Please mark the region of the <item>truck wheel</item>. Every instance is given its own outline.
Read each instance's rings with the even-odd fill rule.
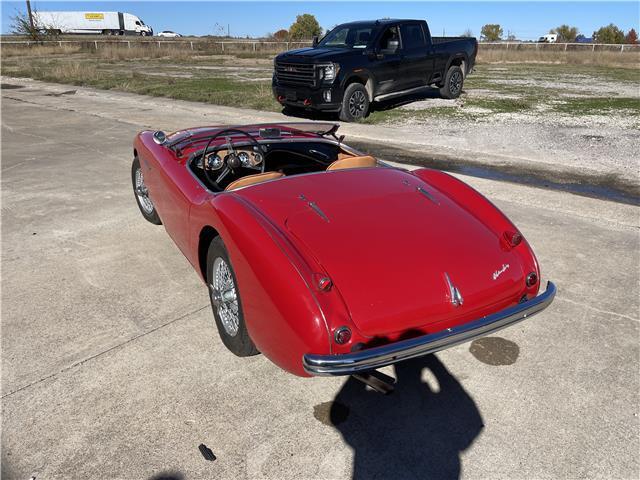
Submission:
[[[220,337],[225,346],[234,354],[240,357],[251,356],[259,353],[249,335],[244,319],[240,294],[236,277],[226,248],[221,238],[216,236],[209,246],[207,257],[207,282],[214,316]]]
[[[143,31],[139,34],[144,37],[145,36],[147,36],[147,32],[145,31]]]
[[[443,98],[452,99],[458,98],[462,91],[464,79],[464,75],[461,67],[456,65],[450,67],[446,75],[444,85],[440,89],[440,94]]]
[[[367,91],[363,85],[359,83],[351,83],[345,90],[342,103],[342,107],[339,116],[340,120],[347,122],[351,122],[360,120],[366,117],[369,111],[370,104]]]

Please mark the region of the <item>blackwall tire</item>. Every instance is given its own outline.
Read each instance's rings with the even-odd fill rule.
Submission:
[[[368,115],[370,105],[368,93],[363,85],[359,83],[351,83],[345,90],[343,98],[342,105],[339,116],[340,120],[347,122],[355,122],[363,119]]]
[[[237,356],[244,357],[256,355],[260,353],[249,336],[244,319],[241,298],[235,273],[227,250],[221,238],[217,236],[210,244],[207,255],[207,284],[214,317],[221,340],[228,350]]]
[[[443,98],[450,99],[458,98],[462,92],[464,80],[464,73],[460,66],[451,66],[447,72],[443,86],[440,89],[440,94]]]
[[[134,195],[137,204],[143,217],[152,224],[161,225],[162,223],[153,203],[149,197],[148,190],[144,182],[144,178],[138,157],[135,157],[132,164],[132,168],[131,172]]]

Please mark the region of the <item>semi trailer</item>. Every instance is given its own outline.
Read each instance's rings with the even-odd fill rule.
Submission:
[[[138,17],[127,12],[96,12],[74,11],[40,11],[34,13],[34,19],[39,30],[61,34],[90,34],[123,35],[127,34],[134,35],[149,36],[153,35],[153,30]]]

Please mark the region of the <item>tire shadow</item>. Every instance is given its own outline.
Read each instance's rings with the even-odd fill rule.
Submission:
[[[385,396],[367,389],[365,385],[357,380],[349,378],[334,400],[329,413],[331,423],[342,435],[344,439],[354,450],[353,479],[390,478],[398,479],[417,478],[457,479],[461,476],[460,453],[470,447],[483,429],[483,420],[475,402],[458,381],[448,371],[434,354],[425,357],[400,363],[395,366],[397,382],[395,392]],[[431,372],[427,383],[422,380],[424,370]]]

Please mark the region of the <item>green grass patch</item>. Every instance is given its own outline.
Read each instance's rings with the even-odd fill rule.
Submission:
[[[511,98],[506,98],[502,99],[498,98],[467,98],[465,102],[465,107],[476,107],[490,110],[494,113],[512,113],[525,112],[530,110],[534,107],[535,103],[532,99],[519,98],[515,99]]]
[[[225,77],[185,78],[164,77],[134,72],[122,73],[104,67],[95,62],[52,62],[33,64],[26,66],[14,63],[3,65],[5,72],[15,76],[29,77],[39,80],[71,84],[162,97],[270,111],[278,111],[282,108],[273,98],[270,82],[244,82]]]
[[[560,103],[553,104],[553,110],[563,113],[573,115],[584,115],[605,114],[612,111],[619,112],[624,109],[635,115],[640,115],[640,98],[616,97],[587,97],[583,98],[568,98]]]

